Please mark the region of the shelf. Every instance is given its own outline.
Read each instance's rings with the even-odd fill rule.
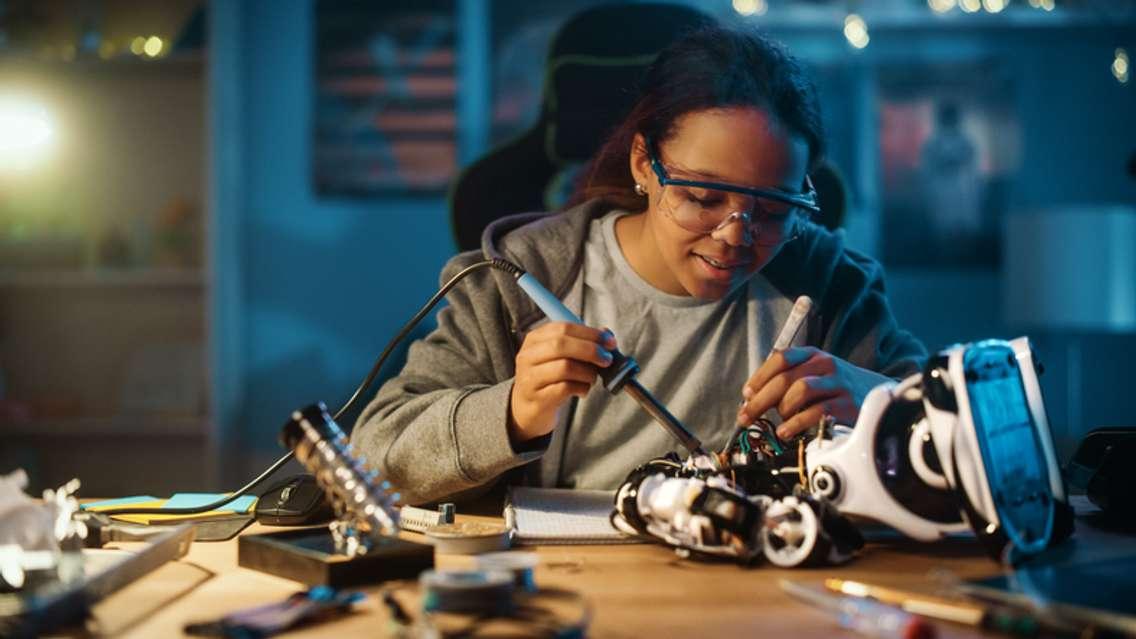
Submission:
[[[36,418],[23,422],[16,421],[4,425],[5,437],[24,438],[88,438],[93,437],[192,438],[203,438],[208,435],[210,419],[203,416],[128,415],[107,417]]]
[[[123,288],[127,287],[142,288],[201,288],[204,284],[204,272],[196,269],[103,269],[69,270],[0,270],[0,288]]]

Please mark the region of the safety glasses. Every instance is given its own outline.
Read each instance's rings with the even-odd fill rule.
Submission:
[[[806,175],[804,192],[795,193],[777,189],[758,188],[704,180],[667,167],[659,158],[657,150],[651,140],[647,140],[648,159],[663,191],[659,207],[681,227],[692,232],[710,234],[737,221],[743,224],[746,234],[746,241],[764,245],[777,245],[793,237],[798,223],[812,214],[819,213],[816,191],[810,179]]]

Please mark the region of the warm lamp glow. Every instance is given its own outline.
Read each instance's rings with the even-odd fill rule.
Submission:
[[[32,101],[12,97],[0,96],[0,170],[24,170],[37,164],[47,153],[50,148],[54,133],[50,117],[45,109]]]

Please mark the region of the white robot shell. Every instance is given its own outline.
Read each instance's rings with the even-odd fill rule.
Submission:
[[[810,492],[826,498],[843,514],[868,518],[890,526],[915,539],[931,542],[951,533],[966,531],[969,527],[960,514],[937,459],[927,440],[924,408],[918,391],[921,375],[915,375],[899,383],[882,384],[871,391],[863,403],[855,429],[838,428],[831,438],[814,438],[806,448],[806,463]]]
[[[961,507],[968,513],[975,532],[993,555],[1001,555],[1008,543],[1019,554],[1033,554],[1072,533],[1071,516],[1038,379],[1039,368],[1028,338],[1020,337],[1011,341],[990,340],[948,348],[933,358],[924,378],[924,397],[937,456],[945,462],[946,478],[957,490]],[[1030,424],[1035,448],[1015,446],[1009,458],[1005,452],[995,453],[1006,446],[988,441],[985,449],[980,445],[976,409],[995,421],[983,427],[987,438],[1000,438],[1003,433],[1021,429],[1015,424]],[[1035,524],[1019,529],[1020,516],[1009,513],[1017,507],[1030,508],[1030,502],[1048,512],[1044,533]],[[1032,468],[1009,483],[997,477],[1018,468]],[[1003,484],[1001,513],[991,483]],[[1018,503],[1010,495],[1030,493]],[[982,407],[975,406],[975,393],[981,396]],[[994,477],[987,465],[996,464]],[[1038,474],[1033,484],[1027,478]],[[988,390],[978,390],[999,382]]]

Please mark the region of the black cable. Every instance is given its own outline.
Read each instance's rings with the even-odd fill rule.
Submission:
[[[384,349],[369,372],[350,397],[339,410],[335,412],[333,418],[336,422],[351,409],[373,382],[394,349],[453,287],[472,272],[488,267],[496,268],[504,271],[517,278],[525,273],[521,268],[503,259],[496,258],[475,263],[461,270],[446,282],[430,299],[402,328]],[[210,503],[194,507],[172,508],[136,508],[126,507],[95,511],[107,516],[139,514],[158,514],[185,515],[205,513],[223,506],[237,499],[265,481],[293,457],[294,453],[290,451],[277,460],[258,476],[241,488],[227,496]]]

